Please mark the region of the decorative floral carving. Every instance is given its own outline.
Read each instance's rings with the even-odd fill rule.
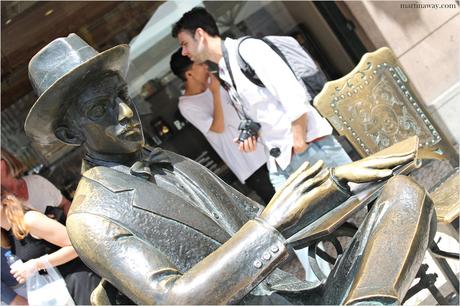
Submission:
[[[438,134],[402,80],[398,74],[393,73],[394,68],[386,63],[380,64],[373,68],[372,62],[367,62],[365,68],[356,73],[346,81],[342,88],[336,87],[333,101],[331,106],[341,123],[352,135],[358,146],[368,154],[374,153],[411,136],[418,135],[421,145],[432,145],[440,141]]]

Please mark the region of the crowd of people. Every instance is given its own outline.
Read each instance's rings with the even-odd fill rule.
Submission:
[[[239,46],[238,41],[229,38],[222,40],[213,17],[203,8],[195,8],[183,15],[173,28],[172,35],[177,38],[180,48],[172,55],[170,63],[171,69],[184,83],[184,93],[179,99],[178,107],[183,116],[202,132],[212,146],[240,181],[256,191],[266,205],[292,174],[307,160],[312,164],[322,159],[331,168],[351,161],[348,156],[332,134],[332,128],[311,105],[312,98],[279,55],[260,40],[249,39]],[[28,303],[22,286],[30,275],[44,269],[44,258],[60,271],[76,304],[90,304],[90,295],[100,281],[100,277],[92,271],[79,259],[66,231],[65,220],[71,204],[51,182],[39,175],[21,175],[24,171],[13,155],[2,149],[1,170],[2,203],[1,212],[2,242],[2,303],[14,305]],[[248,80],[241,71],[237,59],[239,51],[263,83],[264,87],[257,86]],[[239,139],[241,120],[250,120],[261,126],[258,132],[244,139]],[[12,250],[24,263],[20,268],[10,269],[5,265],[5,250]],[[214,62],[219,68],[219,76],[210,73],[206,61]],[[63,215],[48,214],[47,207],[62,209]],[[97,151],[104,143],[86,144]],[[88,155],[85,162],[97,164],[97,159]],[[58,138],[70,135],[55,131]]]

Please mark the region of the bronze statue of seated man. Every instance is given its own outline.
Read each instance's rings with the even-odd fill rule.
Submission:
[[[313,284],[300,281],[276,268],[288,258],[288,240],[319,217],[329,217],[328,212],[352,196],[346,182],[369,182],[391,177],[393,167],[410,162],[416,158],[416,143],[408,149],[404,145],[389,149],[379,155],[333,169],[326,169],[321,162],[311,166],[306,164],[290,177],[283,189],[277,192],[265,209],[227,185],[207,169],[193,161],[168,151],[145,146],[140,120],[135,107],[128,95],[125,78],[128,64],[128,46],[122,44],[99,54],[74,33],[66,37],[54,40],[33,57],[29,65],[29,77],[39,97],[27,117],[25,128],[27,134],[40,143],[51,143],[59,140],[70,145],[82,145],[86,151],[82,167],[84,172],[76,192],[67,220],[67,227],[72,243],[83,261],[103,278],[136,303],[147,304],[305,303],[332,304],[372,301],[387,303],[401,301],[418,269],[428,242],[433,210],[431,203],[424,190],[406,177],[394,177],[387,183],[372,210],[354,238],[350,247],[338,262],[325,283]],[[107,303],[103,298],[107,283],[103,283],[93,298],[93,303]]]

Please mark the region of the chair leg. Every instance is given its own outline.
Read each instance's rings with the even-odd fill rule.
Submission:
[[[453,271],[449,265],[446,259],[442,257],[436,255],[436,253],[440,252],[440,250],[438,246],[434,241],[430,247],[430,254],[438,267],[439,267],[441,271],[446,278],[451,284],[454,288],[458,295],[459,291],[459,280],[457,276]]]
[[[449,304],[449,302],[434,285],[437,278],[437,273],[430,274],[426,274],[428,268],[428,264],[422,264],[415,278],[419,278],[419,282],[408,290],[401,304],[403,304],[409,299],[416,294],[424,289],[428,289],[436,301],[441,305],[445,305]]]

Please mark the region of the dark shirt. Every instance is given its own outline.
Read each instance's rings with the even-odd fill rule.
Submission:
[[[11,275],[10,270],[10,268],[6,260],[5,254],[8,250],[2,247],[1,250],[1,298],[2,302],[6,304],[10,304],[11,302],[16,296],[17,295],[11,287],[13,287],[17,285],[18,284],[15,278]]]

